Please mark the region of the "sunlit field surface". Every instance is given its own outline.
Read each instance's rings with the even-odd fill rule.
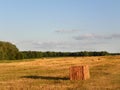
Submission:
[[[105,56],[101,57],[73,57],[53,58],[47,58],[30,60],[12,61],[0,61],[0,90],[120,90],[120,56]],[[90,71],[90,79],[83,81],[84,80],[78,81],[70,81],[69,78],[69,68],[72,66],[79,66],[81,65],[89,65]]]

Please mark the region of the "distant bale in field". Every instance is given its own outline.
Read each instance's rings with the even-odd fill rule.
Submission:
[[[90,78],[89,69],[90,68],[86,65],[87,66],[74,66],[70,67],[70,80],[85,80]]]

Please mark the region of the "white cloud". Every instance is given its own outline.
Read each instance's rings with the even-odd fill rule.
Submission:
[[[63,51],[69,48],[70,44],[71,43],[63,42],[56,42],[52,41],[48,42],[43,42],[35,41],[37,42],[33,41],[21,41],[23,42],[16,43],[16,44],[20,50],[24,51],[25,50],[30,50],[43,51]]]
[[[117,34],[105,35],[91,34],[85,34],[83,35],[72,37],[76,40],[85,40],[98,39],[115,39],[120,38],[120,34]]]
[[[83,35],[74,37],[74,39],[73,40],[63,41],[65,40],[61,41],[44,41],[44,42],[31,40],[27,41],[23,41],[15,43],[20,50],[22,51],[26,50],[25,51],[27,50],[40,51],[85,51],[83,50],[92,51],[103,51],[118,52],[120,49],[119,50],[120,41],[119,43],[120,34],[103,35],[94,34],[87,34]]]
[[[81,31],[76,29],[68,30],[60,29],[62,30],[57,30],[54,32],[61,33],[69,34],[72,33],[77,33]]]

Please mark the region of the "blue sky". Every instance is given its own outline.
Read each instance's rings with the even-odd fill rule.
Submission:
[[[120,0],[0,0],[0,40],[3,41],[8,41],[14,43],[19,49],[20,50],[25,50],[56,51],[85,51],[83,50],[92,51],[103,51],[116,52],[120,52]]]

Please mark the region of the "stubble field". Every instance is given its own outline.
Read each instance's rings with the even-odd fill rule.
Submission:
[[[47,58],[41,59],[14,61],[16,62],[11,61],[7,62],[8,61],[0,61],[0,90],[120,90],[120,56],[104,56],[100,57],[72,57],[52,58]],[[70,81],[69,78],[69,68],[72,66],[80,66],[82,65],[89,65],[90,71],[90,79],[83,81]]]

